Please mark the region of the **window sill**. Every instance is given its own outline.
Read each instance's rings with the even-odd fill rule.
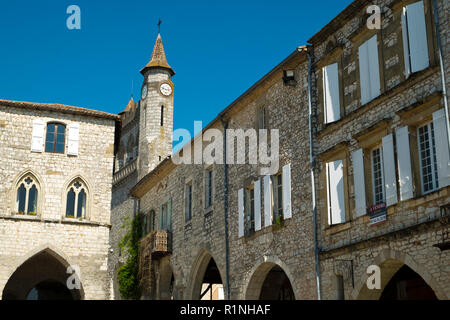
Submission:
[[[333,235],[334,234],[347,230],[351,228],[351,221],[349,221],[344,223],[330,226],[329,227],[325,229],[325,236]],[[364,217],[363,215],[362,217]]]
[[[204,209],[204,211],[205,209],[204,214],[207,215],[213,212],[214,210],[214,205],[210,205],[209,207]]]
[[[11,218],[15,220],[30,220],[32,221],[39,220],[40,222],[41,218],[40,214],[35,215],[21,214],[16,213],[12,213],[10,217]]]

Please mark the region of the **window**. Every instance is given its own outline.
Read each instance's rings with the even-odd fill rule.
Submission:
[[[260,107],[258,110],[258,125],[259,129],[267,129],[266,126],[266,112],[265,107]]]
[[[26,174],[20,181],[18,185],[16,199],[16,210],[18,214],[36,215],[38,206],[38,194],[39,186],[36,179],[30,174]]]
[[[340,119],[340,102],[339,85],[339,81],[338,64],[334,63],[325,67],[322,69],[323,79],[323,90],[324,112],[324,123],[330,123],[336,121]]]
[[[205,191],[205,208],[209,208],[212,204],[213,198],[213,173],[212,169],[210,169],[206,171]]]
[[[67,194],[66,203],[66,217],[71,218],[86,218],[87,214],[86,215],[87,205],[87,187],[81,179],[77,179],[70,184]]]
[[[245,225],[246,235],[249,235],[255,232],[255,214],[254,216],[255,210],[255,191],[253,187],[252,188],[248,188],[246,189],[245,198]]]
[[[425,69],[429,66],[429,60],[426,29],[424,5],[423,1],[419,1],[403,8],[403,10],[401,18],[404,53],[405,71],[406,79],[412,73]]]
[[[360,86],[361,92],[361,104],[363,105],[367,103],[375,98],[380,95],[380,84],[379,61],[378,56],[377,35],[374,36],[362,44],[358,49],[359,57]]]
[[[163,126],[164,124],[164,106],[161,106],[161,118],[160,125]]]
[[[420,168],[422,188],[424,194],[436,190],[438,187],[438,173],[435,142],[434,129],[433,122],[431,122],[422,126],[417,129]]]
[[[379,204],[385,202],[384,179],[384,172],[382,156],[382,147],[377,148],[372,150],[371,154],[372,174],[373,199],[373,205]]]
[[[163,230],[171,230],[171,226],[172,204],[172,200],[169,200],[169,201],[162,205],[160,209],[160,229]]]
[[[189,182],[185,187],[185,218],[186,222],[191,220],[192,216],[192,182]]]
[[[272,193],[273,215],[273,223],[277,223],[276,222],[278,218],[283,216],[283,187],[282,174],[277,174],[279,175],[272,176]]]
[[[60,153],[64,153],[65,149],[65,136],[66,126],[62,124],[54,123],[48,123],[47,126],[45,149],[46,152]]]

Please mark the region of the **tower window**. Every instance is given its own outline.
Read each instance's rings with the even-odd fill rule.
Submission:
[[[161,121],[160,125],[163,126],[164,124],[164,106],[161,106]]]

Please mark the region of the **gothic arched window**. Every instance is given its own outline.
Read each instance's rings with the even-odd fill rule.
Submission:
[[[66,217],[71,218],[86,218],[87,206],[87,188],[84,182],[80,179],[76,179],[70,184],[67,192],[66,207]]]
[[[20,180],[17,186],[16,207],[16,211],[20,214],[37,215],[38,201],[39,185],[36,178],[32,174],[27,174]]]

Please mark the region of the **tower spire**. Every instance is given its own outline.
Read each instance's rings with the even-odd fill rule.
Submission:
[[[146,71],[152,68],[160,68],[167,69],[170,73],[172,77],[175,73],[168,63],[167,60],[161,36],[159,32],[158,33],[158,34],[154,47],[151,59],[150,61],[140,72],[144,75]],[[159,20],[158,25],[158,29],[160,29],[161,21],[162,20]]]

